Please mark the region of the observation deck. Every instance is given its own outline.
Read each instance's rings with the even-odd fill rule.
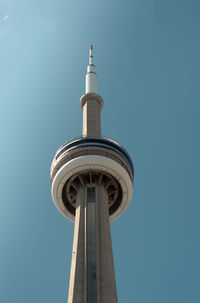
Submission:
[[[58,149],[52,161],[50,172],[52,187],[52,193],[55,205],[63,215],[73,221],[75,220],[76,200],[76,195],[81,186],[86,186],[103,185],[108,194],[109,214],[110,220],[113,220],[121,215],[128,206],[132,195],[132,185],[134,177],[134,168],[130,157],[127,151],[117,142],[112,139],[105,137],[79,137],[66,143]]]

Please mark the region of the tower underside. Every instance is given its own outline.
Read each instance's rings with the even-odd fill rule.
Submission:
[[[100,186],[96,180],[94,182],[90,182],[80,188],[77,193],[74,237],[72,257],[70,283],[69,290],[68,303],[117,303],[117,297],[115,277],[114,268],[109,218],[108,205],[109,201],[108,192],[105,188],[105,184],[100,184]]]

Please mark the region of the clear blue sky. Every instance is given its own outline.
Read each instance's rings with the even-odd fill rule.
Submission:
[[[199,238],[200,188],[199,182],[200,160],[200,86],[199,82],[200,60],[200,2],[196,0],[125,0],[121,1],[67,0],[0,0],[0,101],[1,159],[0,260],[0,302],[5,303],[66,302],[67,298],[73,235],[73,224],[60,215],[53,204],[50,191],[49,169],[53,155],[60,145],[81,134],[82,118],[79,100],[84,91],[85,74],[88,61],[88,46],[93,43],[99,83],[99,93],[103,96],[105,104],[102,113],[102,133],[121,142],[128,150],[135,165],[135,182],[133,199],[126,213],[112,224],[112,235],[119,302],[142,303],[200,303],[199,277],[200,273],[200,242]]]

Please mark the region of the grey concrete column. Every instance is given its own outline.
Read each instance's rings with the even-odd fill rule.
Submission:
[[[83,136],[92,136],[96,137],[97,136],[101,136],[101,122],[100,117],[101,107],[99,103],[95,100],[88,100],[83,107]]]
[[[96,93],[87,93],[81,97],[80,101],[81,107],[83,111],[83,128],[82,132],[83,136],[90,136],[97,137],[101,136],[101,109],[103,105],[103,100],[101,96]]]
[[[85,189],[81,188],[77,194],[76,209],[75,223],[74,230],[74,235],[71,266],[70,280],[68,298],[68,303],[85,303],[84,297],[85,281],[85,208]]]
[[[98,303],[118,303],[117,297],[117,293],[115,277],[113,256],[112,247],[110,225],[108,209],[108,196],[106,191],[103,186],[99,186],[97,192],[97,200],[98,216],[97,220],[98,240],[97,260],[98,268]]]
[[[74,238],[71,269],[68,303],[117,303],[117,295],[113,259],[109,219],[108,208],[108,195],[103,185],[99,186],[95,185],[92,186],[84,187],[78,190],[77,203],[75,223]]]

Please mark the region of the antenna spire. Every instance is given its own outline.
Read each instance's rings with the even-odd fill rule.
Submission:
[[[97,93],[97,81],[96,68],[93,62],[93,45],[90,45],[89,50],[89,64],[87,68],[86,81],[86,88],[85,92],[88,93],[92,92]]]
[[[89,65],[92,65],[93,63],[93,45],[90,45],[89,52]]]

